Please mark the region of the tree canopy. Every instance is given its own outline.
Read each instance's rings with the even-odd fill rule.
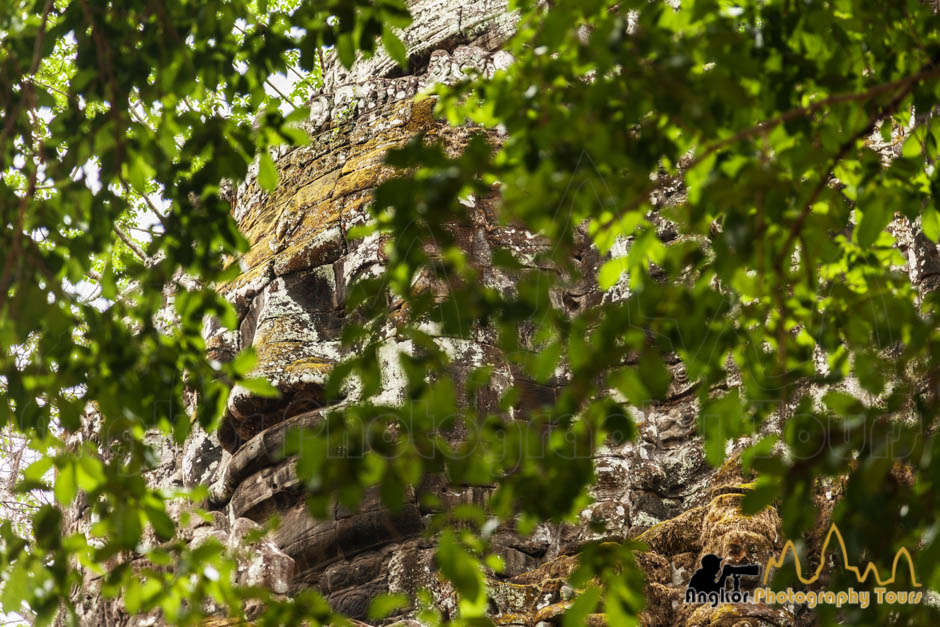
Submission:
[[[487,609],[483,567],[499,567],[487,550],[488,520],[518,519],[520,530],[578,515],[594,476],[590,454],[609,439],[630,439],[634,430],[627,407],[644,407],[665,394],[671,379],[665,360],[678,356],[700,399],[699,425],[710,464],[721,465],[729,440],[759,433],[766,420],[787,413],[782,432],[756,437],[742,459],[758,476],[744,500],[748,512],[776,504],[788,538],[800,538],[817,520],[808,500],[819,477],[834,477],[847,486],[834,514],[849,544],[886,569],[900,546],[908,546],[923,585],[940,590],[935,493],[940,482],[937,439],[938,292],[918,290],[896,245],[896,224],[906,222],[935,245],[940,234],[936,203],[940,122],[933,114],[940,92],[940,19],[929,2],[856,0],[691,0],[679,3],[566,0],[542,3],[519,0],[520,25],[507,47],[516,60],[509,69],[436,90],[436,111],[454,124],[474,123],[481,133],[456,157],[422,136],[387,158],[402,174],[376,190],[371,230],[391,235],[383,274],[356,284],[360,324],[345,333],[358,356],[332,373],[332,394],[352,375],[361,380],[366,400],[335,419],[348,430],[368,428],[368,449],[342,459],[314,454],[336,444],[309,433],[297,445],[314,515],[335,499],[354,507],[376,485],[390,508],[427,473],[445,472],[455,481],[498,486],[488,504],[441,517],[440,569],[462,596],[459,621],[479,625]],[[193,549],[178,541],[166,504],[175,497],[148,487],[139,473],[150,461],[145,435],[153,428],[185,440],[193,420],[215,429],[235,382],[265,394],[270,385],[248,379],[250,354],[225,364],[209,361],[201,332],[207,315],[235,327],[234,311],[210,286],[239,272],[228,260],[246,249],[221,186],[244,178],[256,157],[263,186],[276,185],[270,147],[305,142],[303,105],[285,115],[264,87],[274,74],[297,71],[299,100],[316,81],[324,49],[348,65],[380,46],[402,64],[408,63],[395,31],[410,22],[405,4],[396,0],[299,2],[41,0],[0,6],[0,318],[0,422],[30,439],[37,460],[25,470],[20,491],[50,490],[61,507],[83,493],[97,515],[97,539],[62,535],[56,503],[38,506],[29,531],[0,525],[3,611],[33,613],[41,623],[66,616],[77,564],[100,571],[131,612],[160,606],[169,622],[197,621],[208,598],[237,614],[244,599],[261,597],[271,608],[261,621],[331,620],[325,601],[312,592],[288,602],[230,584],[231,562],[212,543]],[[440,374],[448,357],[426,332],[428,323],[457,338],[472,324],[493,328],[502,351],[535,380],[547,380],[561,363],[572,373],[555,404],[534,413],[523,426],[461,407]],[[481,288],[449,226],[469,220],[463,199],[497,191],[499,220],[520,224],[545,240],[545,258],[528,261],[538,276],[509,293]],[[600,603],[612,624],[632,624],[644,601],[629,542],[586,549],[573,581],[582,592],[565,622],[574,625]],[[622,295],[573,314],[553,308],[550,293],[581,277],[571,260],[578,237],[587,237],[607,259],[591,280]],[[382,407],[367,400],[380,389],[378,350],[390,325],[423,349],[406,359],[409,398],[404,406]],[[888,618],[922,625],[930,607],[873,606],[864,611],[818,608],[821,620],[871,624]],[[158,567],[142,579],[128,569],[106,570],[108,559],[138,547],[145,524],[168,542],[147,555]],[[92,403],[101,417],[101,442],[75,450],[63,445]],[[437,436],[444,416],[481,425],[458,445]],[[499,455],[530,439],[546,440],[539,456]],[[173,322],[159,324],[166,288],[176,285]],[[510,252],[496,250],[493,263],[511,273],[522,268]],[[144,214],[155,223],[145,238],[127,236]],[[391,422],[409,431],[392,442],[376,436]],[[195,417],[181,411],[184,389],[198,397]],[[393,312],[377,294],[392,294],[408,306]],[[520,346],[519,328],[527,327],[539,351]],[[906,484],[888,481],[899,464],[911,475]],[[807,383],[832,386],[821,399],[808,394]],[[180,286],[181,271],[207,287]],[[506,137],[494,146],[486,131],[498,128]],[[460,447],[491,451],[490,455],[461,455]],[[449,289],[428,291],[422,275]],[[468,384],[491,376],[483,367]],[[663,188],[680,191],[664,202]]]

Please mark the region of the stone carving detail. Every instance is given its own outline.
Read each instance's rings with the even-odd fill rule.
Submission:
[[[486,51],[498,50],[514,30],[517,18],[509,9],[509,0],[473,0],[466,2],[456,2],[452,0],[409,0],[408,5],[413,17],[413,23],[400,33],[409,61],[413,64],[407,73],[415,75],[420,74],[420,67],[434,50],[452,50],[459,45],[474,45]],[[371,58],[359,60],[352,68],[348,69],[338,62],[332,50],[325,55],[324,92],[333,95],[341,86],[360,84],[375,78],[389,78],[401,72],[401,68],[380,48]]]
[[[500,50],[491,52],[476,46],[460,45],[453,50],[453,54],[444,49],[436,49],[431,54],[426,68],[419,74],[393,78],[369,78],[360,82],[337,85],[329,90],[325,88],[313,95],[309,103],[310,109],[307,131],[316,132],[332,121],[339,121],[367,114],[383,104],[412,98],[421,91],[425,91],[437,84],[452,84],[477,74],[492,77],[496,71],[508,68],[513,58],[508,52]]]

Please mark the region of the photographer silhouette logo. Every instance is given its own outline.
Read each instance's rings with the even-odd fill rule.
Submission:
[[[752,593],[747,590],[741,590],[741,576],[759,577],[761,568],[759,564],[745,564],[739,565],[723,564],[724,560],[719,556],[712,554],[707,554],[701,558],[701,566],[692,576],[686,590],[685,603],[708,604],[716,608],[719,604],[734,603],[748,603]],[[732,588],[728,590],[728,580],[732,580]]]

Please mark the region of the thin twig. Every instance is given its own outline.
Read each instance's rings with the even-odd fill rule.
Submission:
[[[26,193],[20,200],[17,219],[13,234],[13,240],[5,258],[2,277],[0,277],[0,313],[3,310],[7,296],[7,289],[12,276],[14,262],[19,256],[19,251],[21,246],[22,232],[26,209],[29,203],[29,200],[35,192],[35,187],[38,170],[38,166],[35,166],[30,174],[28,189]]]
[[[140,247],[116,222],[113,226],[113,230],[124,243],[148,266],[151,264],[151,259]]]
[[[54,5],[53,0],[48,0],[44,8],[41,23],[34,46],[32,64],[27,77],[30,81],[37,71],[41,60],[41,53],[43,41],[46,33],[46,28],[48,21],[48,17]],[[18,118],[23,101],[25,101],[27,95],[31,95],[32,89],[27,80],[27,85],[24,86],[24,97],[14,108],[9,114],[2,132],[0,132],[0,146],[5,144],[8,136]],[[0,166],[5,165],[1,161]]]
[[[266,77],[264,81],[270,87],[284,100],[296,110],[298,108],[289,97],[285,95]],[[302,81],[304,77],[299,74],[291,65],[287,65],[288,69],[292,70]],[[233,24],[234,27],[247,37],[247,33],[241,28],[237,24]]]
[[[31,65],[30,78],[38,71],[39,64],[41,60],[41,53],[44,36],[49,14],[54,5],[53,0],[48,0],[43,11],[41,26],[34,45],[33,56]]]
[[[49,85],[37,80],[33,77],[25,77],[27,81],[35,85],[44,89],[54,91],[65,97],[69,97],[69,94],[56,87]]]
[[[893,114],[899,105],[909,94],[922,78],[928,75],[937,75],[937,69],[916,74],[905,81],[891,83],[895,87],[905,85],[903,89],[888,103],[871,115],[865,126],[855,133],[843,143],[814,187],[799,216],[792,226],[787,238],[774,263],[774,270],[777,277],[777,287],[775,294],[779,311],[778,344],[778,352],[781,368],[786,369],[786,325],[787,311],[784,272],[784,264],[796,240],[802,236],[802,229],[819,197],[829,182],[835,168],[856,144],[861,139],[872,132],[880,120]],[[879,94],[886,90],[879,90]]]
[[[299,79],[303,80],[307,78],[302,75],[290,64],[286,64],[287,69],[296,75]],[[240,32],[247,37],[248,33],[243,29],[236,24],[233,24],[234,28],[235,28]]]

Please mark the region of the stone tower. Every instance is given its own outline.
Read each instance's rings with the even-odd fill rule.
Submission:
[[[431,100],[415,101],[414,95],[432,84],[454,80],[473,70],[487,76],[513,62],[502,48],[516,23],[504,0],[416,0],[410,3],[415,22],[403,34],[410,65],[405,73],[382,52],[348,70],[327,55],[323,87],[311,102],[310,144],[276,154],[280,185],[268,194],[250,177],[233,192],[234,216],[252,248],[239,260],[242,276],[217,288],[238,309],[239,327],[233,332],[210,326],[205,330],[212,358],[228,360],[244,347],[254,347],[259,358],[254,374],[265,377],[283,393],[276,402],[234,389],[219,433],[194,432],[181,449],[155,437],[163,461],[147,478],[160,487],[209,485],[211,518],[183,529],[189,542],[213,537],[237,551],[244,536],[277,515],[281,524],[242,558],[239,583],[262,585],[288,597],[310,586],[319,590],[336,610],[363,620],[371,599],[382,593],[431,589],[436,604],[447,614],[456,608],[453,591],[437,577],[433,560],[434,538],[426,532],[429,512],[413,493],[401,511],[391,514],[373,497],[355,512],[336,506],[325,521],[310,517],[292,460],[280,458],[288,428],[318,425],[327,410],[322,387],[330,370],[343,356],[339,340],[344,324],[348,286],[358,278],[379,272],[383,262],[381,237],[347,238],[348,230],[369,220],[368,205],[374,188],[393,173],[382,161],[386,152],[421,132],[441,140],[453,152],[459,151],[471,131],[433,118]],[[564,582],[587,541],[642,538],[651,549],[637,557],[647,576],[645,622],[650,625],[740,624],[791,625],[803,620],[786,609],[754,604],[715,609],[682,603],[686,584],[705,554],[719,554],[737,563],[762,562],[781,547],[780,518],[772,508],[748,519],[738,509],[747,484],[734,459],[718,470],[707,466],[696,430],[696,398],[677,358],[668,399],[635,414],[640,436],[632,443],[602,448],[595,457],[594,500],[576,525],[544,524],[525,538],[508,529],[497,530],[494,544],[508,568],[489,579],[490,612],[500,625],[555,624],[575,594]],[[452,343],[452,376],[458,387],[471,367],[492,364],[498,373],[489,398],[498,399],[500,384],[519,383],[527,392],[523,403],[550,403],[565,377],[547,386],[521,379],[484,339]],[[489,263],[488,249],[499,245],[525,254],[539,243],[517,229],[496,224],[484,198],[473,206],[474,230],[457,235],[486,280],[499,281]],[[101,600],[95,578],[90,575],[77,600],[85,624],[142,624],[159,616],[128,618],[119,602]],[[485,488],[439,484],[426,486],[445,504],[481,501]],[[573,300],[559,295],[558,306],[579,309],[616,297],[588,281]],[[401,395],[393,342],[383,360],[385,393],[390,403]],[[912,281],[932,275],[915,251],[924,243],[908,236]],[[578,259],[592,277],[603,260],[586,239]],[[69,510],[70,531],[87,529],[90,522],[81,502]],[[92,415],[84,431],[73,438],[96,438]],[[825,511],[834,496],[818,496]],[[410,621],[407,611],[395,620]]]

